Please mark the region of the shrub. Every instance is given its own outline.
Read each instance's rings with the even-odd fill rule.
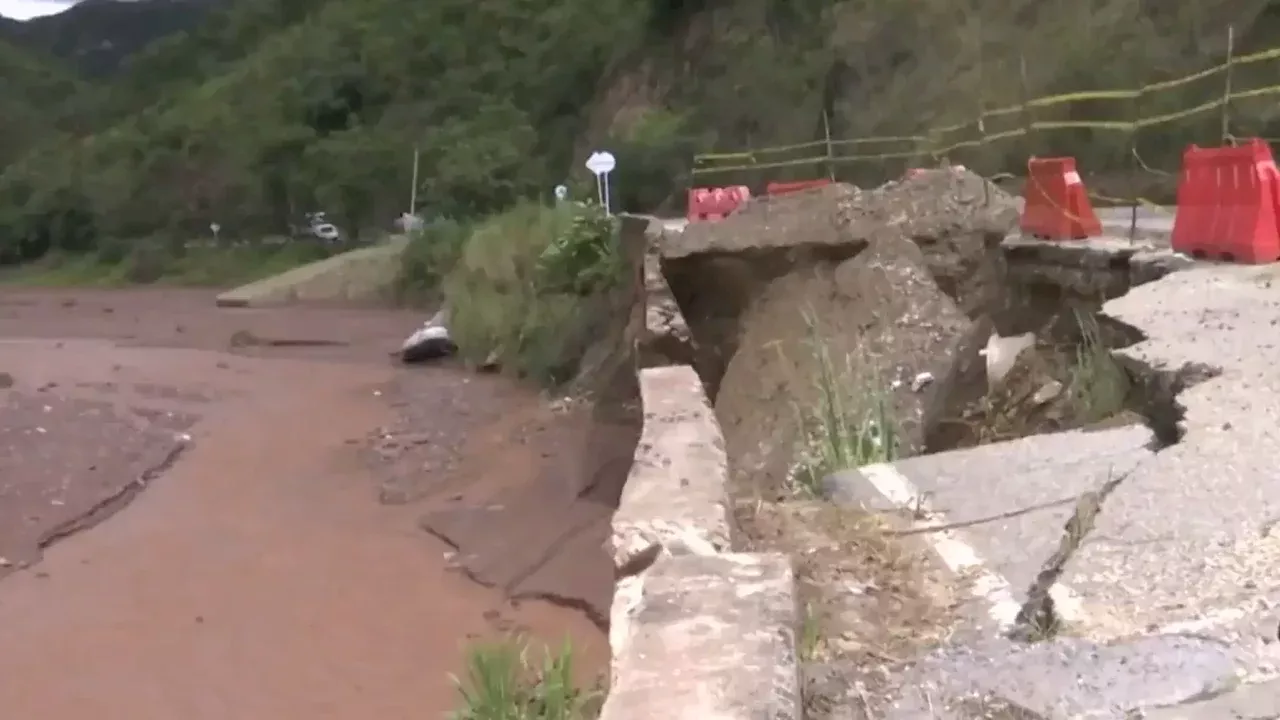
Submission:
[[[402,256],[399,270],[393,288],[395,302],[399,304],[413,306],[422,306],[438,303],[443,281],[458,260],[464,244],[470,233],[470,229],[466,224],[450,219],[442,218],[433,220],[411,234],[409,244]]]
[[[570,208],[572,218],[569,226],[558,233],[538,257],[537,271],[543,290],[587,296],[611,287],[621,271],[620,265],[622,260],[615,231],[616,220],[600,211],[597,206],[588,205]]]
[[[591,333],[608,303],[597,302],[617,285],[622,265],[616,222],[596,206],[570,203],[550,207],[526,202],[477,225],[465,242],[461,254],[443,285],[450,309],[450,329],[462,357],[473,364],[495,362],[511,372],[554,386],[571,378],[591,339]]]
[[[609,143],[618,162],[618,169],[611,177],[611,205],[618,211],[652,213],[666,205],[677,191],[689,185],[690,159],[699,148],[699,139],[690,131],[690,125],[684,116],[668,111],[650,109],[642,115],[622,133],[611,139]]]

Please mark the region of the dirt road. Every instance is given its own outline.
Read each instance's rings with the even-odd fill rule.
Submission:
[[[576,464],[586,426],[550,411],[536,395],[494,378],[474,377],[450,370],[404,371],[389,363],[385,354],[419,319],[413,314],[322,309],[216,311],[207,292],[42,292],[5,289],[0,295],[0,371],[13,379],[0,387],[0,567],[0,656],[0,705],[6,717],[58,720],[398,719],[433,718],[454,707],[448,674],[459,671],[464,643],[516,627],[555,642],[570,634],[589,669],[601,668],[608,642],[583,614],[533,600],[513,605],[501,591],[477,585],[455,569],[451,548],[418,527],[422,515],[441,510],[470,487],[508,486]],[[562,563],[599,575],[606,563],[597,547]],[[309,341],[279,346],[266,340]]]

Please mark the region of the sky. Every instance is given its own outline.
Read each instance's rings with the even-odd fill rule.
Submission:
[[[74,0],[0,0],[0,15],[19,20],[24,20],[39,16],[57,13],[75,4]]]

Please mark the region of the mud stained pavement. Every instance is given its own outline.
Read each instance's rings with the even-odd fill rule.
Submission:
[[[514,607],[500,592],[474,584],[449,564],[449,547],[418,528],[418,518],[432,510],[431,497],[394,506],[377,501],[386,480],[365,449],[371,430],[401,423],[390,397],[406,375],[386,361],[385,351],[417,323],[413,315],[313,309],[233,312],[215,310],[205,294],[174,292],[69,293],[6,291],[0,297],[0,371],[12,374],[14,385],[0,392],[13,403],[0,408],[8,428],[29,431],[0,439],[0,473],[24,479],[12,492],[0,477],[1,541],[15,548],[9,575],[0,579],[0,709],[12,718],[131,720],[295,718],[353,720],[438,717],[455,706],[449,673],[460,673],[464,644],[515,626],[556,644],[569,634],[588,668],[602,668],[608,643],[582,614],[530,600]],[[471,412],[461,415],[424,413],[417,431],[468,465],[469,438],[495,435],[485,424],[539,405],[536,395],[489,380],[444,372],[431,380]],[[122,509],[88,530],[49,536],[75,513],[67,505],[90,505],[140,477],[146,486]],[[258,346],[228,351],[229,336],[242,330],[258,336],[341,341],[314,348]],[[500,449],[488,445],[484,465],[511,478],[538,471],[527,462],[502,466]],[[145,472],[172,447],[185,448],[171,468],[157,476]],[[458,463],[423,464],[422,473],[444,476]],[[544,447],[538,455],[577,451],[577,447]]]

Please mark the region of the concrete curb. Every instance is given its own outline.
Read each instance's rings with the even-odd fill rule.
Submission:
[[[409,243],[406,237],[395,237],[389,243],[357,249],[292,269],[283,273],[232,289],[217,296],[215,302],[218,307],[239,308],[281,305],[299,301],[370,301],[384,296],[397,274],[401,255]]]
[[[645,423],[615,518],[609,546],[619,577],[611,610],[611,681],[601,720],[637,720],[653,718],[704,720],[792,719],[801,717],[801,697],[795,635],[799,614],[792,560],[784,555],[733,552],[730,541],[732,506],[728,490],[729,472],[721,430],[695,369],[687,364],[662,365],[661,352],[641,352],[643,363],[651,366],[638,372]],[[646,347],[688,347],[687,330],[655,265],[646,274]],[[651,245],[661,240],[660,226],[649,233]]]

